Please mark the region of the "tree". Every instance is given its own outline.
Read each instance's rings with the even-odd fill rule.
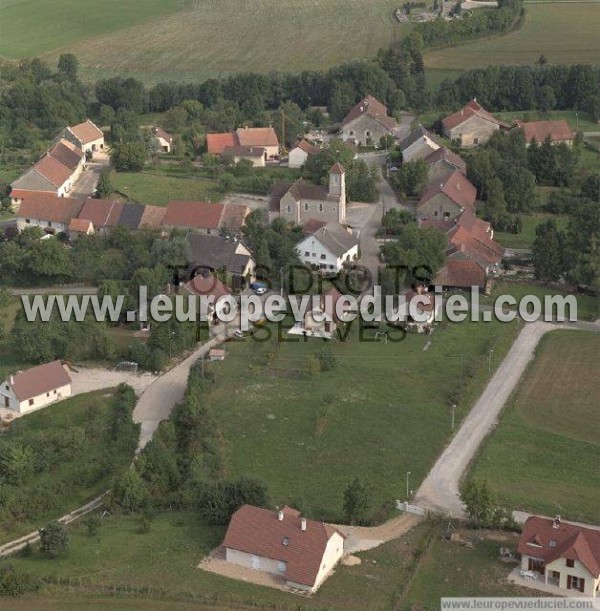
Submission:
[[[67,530],[63,523],[56,521],[51,521],[43,528],[39,529],[40,539],[40,549],[41,553],[50,557],[55,558],[63,554],[68,550],[69,542]]]
[[[58,69],[59,73],[65,76],[69,80],[74,82],[77,81],[77,76],[79,65],[77,58],[72,54],[68,53],[66,54],[61,54],[59,58],[58,65]]]
[[[588,176],[583,183],[581,188],[581,192],[582,196],[587,198],[597,203],[600,203],[600,173],[595,173]]]
[[[532,258],[534,266],[536,278],[544,280],[550,280],[554,281],[559,280],[564,272],[564,256],[565,238],[563,233],[558,230],[554,220],[549,220],[538,225],[536,229],[536,237],[532,246]]]
[[[479,482],[475,480],[469,480],[461,487],[460,494],[460,498],[466,508],[468,516],[476,523],[483,526],[490,523],[493,513],[495,504],[492,494],[486,481]]]
[[[125,514],[135,513],[148,506],[150,499],[145,483],[141,478],[136,469],[131,468],[127,470],[115,483],[112,489],[112,500]]]
[[[419,160],[404,163],[401,167],[398,172],[392,174],[389,180],[392,186],[401,193],[407,196],[420,196],[427,183],[428,177],[428,166],[424,158]]]
[[[147,152],[146,148],[142,142],[129,142],[131,143],[115,144],[110,152],[111,165],[118,171],[142,171],[147,157]]]
[[[114,188],[111,179],[110,173],[110,169],[103,169],[100,174],[100,176],[96,188],[96,194],[98,198],[107,198],[114,192]]]
[[[344,493],[343,511],[345,520],[351,525],[357,525],[365,524],[368,518],[371,506],[371,489],[356,476],[353,481],[348,485]]]

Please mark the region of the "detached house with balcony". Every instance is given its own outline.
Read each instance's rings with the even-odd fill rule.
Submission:
[[[557,515],[555,519],[533,516],[525,522],[519,541],[517,552],[521,555],[521,575],[536,578],[532,581],[524,581],[535,589],[537,581],[563,590],[564,595],[576,596],[581,594],[592,597],[600,597],[600,531],[564,522]]]

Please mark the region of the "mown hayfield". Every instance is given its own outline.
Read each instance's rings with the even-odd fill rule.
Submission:
[[[497,428],[478,457],[471,475],[477,478],[486,478],[501,501],[511,507],[552,515],[560,514],[568,518],[596,523],[600,522],[600,413],[598,409],[598,396],[600,392],[600,334],[577,331],[556,331],[544,337],[538,348],[535,360],[523,380],[514,398],[507,407]]]
[[[436,71],[478,68],[490,65],[522,65],[533,64],[543,53],[550,63],[559,64],[596,63],[600,62],[600,2],[588,3],[527,4],[525,22],[520,29],[507,35],[474,42],[456,47],[437,50],[426,54],[425,61],[426,67]]]
[[[290,71],[325,68],[347,60],[372,57],[378,49],[406,31],[407,26],[400,26],[391,15],[398,5],[397,0],[381,0],[375,3],[362,0],[175,0],[111,0],[100,2],[89,0],[0,0],[0,23],[10,23],[0,37],[0,55],[12,58],[42,54],[52,62],[64,51],[74,52],[81,60],[84,76],[91,79],[112,75],[132,75],[149,82],[168,80],[201,80],[234,72],[283,70]]]

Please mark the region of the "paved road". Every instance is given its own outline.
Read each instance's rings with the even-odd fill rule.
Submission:
[[[101,170],[108,164],[105,162],[98,162],[89,162],[74,186],[69,196],[83,198],[93,195],[100,176]]]
[[[459,497],[459,483],[482,442],[497,422],[501,410],[519,382],[534,354],[537,346],[543,335],[550,331],[558,329],[574,329],[600,332],[600,325],[593,323],[567,323],[561,324],[538,322],[526,324],[484,391],[463,422],[459,430],[439,458],[415,495],[414,504],[427,509],[456,516],[464,516],[464,508]]]

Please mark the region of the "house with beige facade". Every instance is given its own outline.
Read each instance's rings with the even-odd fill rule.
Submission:
[[[536,516],[530,516],[525,523],[519,541],[517,550],[521,557],[521,575],[535,578],[523,581],[534,589],[538,582],[558,588],[566,596],[579,596],[600,597],[600,531],[565,522],[558,516],[554,519]]]
[[[428,187],[417,204],[417,215],[418,219],[450,220],[457,217],[466,210],[475,212],[477,189],[460,171],[456,170],[443,180]]]
[[[69,141],[85,153],[92,153],[103,150],[105,146],[104,134],[100,128],[95,125],[92,121],[88,119],[82,123],[66,128],[63,133],[63,138]]]
[[[487,143],[492,135],[502,129],[508,129],[508,125],[497,119],[490,113],[483,108],[474,98],[461,109],[450,115],[442,119],[442,123],[443,135],[452,141],[456,141],[461,147],[466,148],[473,147]]]
[[[263,153],[264,161],[272,160],[278,158],[280,153],[280,146],[276,132],[272,127],[243,127],[231,132],[206,134],[207,153],[214,155],[223,155],[227,149],[243,147],[247,149],[264,149]]]
[[[0,407],[14,411],[20,415],[43,408],[54,402],[70,397],[72,393],[71,380],[67,369],[59,359],[9,376],[0,386]]]
[[[394,136],[397,125],[396,120],[388,115],[387,107],[371,95],[367,95],[350,110],[341,123],[340,130],[340,135],[343,141],[349,140],[364,146],[378,146],[382,137],[387,135]]]
[[[338,162],[330,168],[328,185],[314,185],[301,178],[292,184],[286,183],[275,185],[271,194],[271,207],[278,209],[280,217],[299,225],[303,225],[311,219],[321,220],[326,222],[335,221],[343,223],[346,216],[346,193],[345,170]]]
[[[265,572],[270,574],[283,585],[291,589],[314,593],[332,572],[343,556],[345,535],[331,525],[302,517],[299,511],[286,506],[277,512],[248,505],[244,505],[234,513],[229,524],[223,543],[226,561],[247,568]]]
[[[554,121],[517,122],[514,129],[521,129],[524,134],[527,148],[534,142],[540,144],[544,143],[547,139],[553,144],[563,144],[572,147],[575,135],[573,131],[565,120],[558,120]]]
[[[250,163],[254,167],[265,167],[266,163],[266,149],[262,147],[242,146],[228,146],[223,149],[222,157],[229,159],[236,165],[243,160]]]
[[[293,168],[300,168],[303,166],[310,156],[316,155],[321,149],[317,146],[303,139],[299,141],[290,149],[288,157],[288,167]]]
[[[428,183],[438,183],[442,182],[455,171],[458,171],[466,176],[467,170],[467,164],[461,157],[446,147],[442,146],[425,157],[425,161],[428,167]]]

